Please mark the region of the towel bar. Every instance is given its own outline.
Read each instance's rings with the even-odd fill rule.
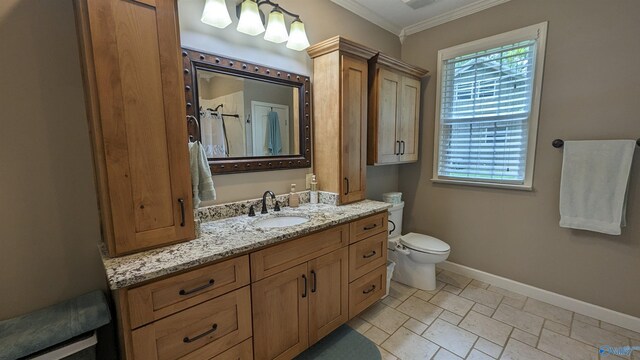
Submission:
[[[555,148],[560,148],[564,146],[564,140],[560,139],[556,139],[552,141],[552,146]],[[639,146],[640,148],[640,139],[637,139],[636,142],[637,146]]]

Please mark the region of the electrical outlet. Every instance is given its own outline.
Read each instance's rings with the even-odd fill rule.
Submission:
[[[308,190],[311,188],[311,183],[313,174],[306,174],[306,178],[305,189]]]

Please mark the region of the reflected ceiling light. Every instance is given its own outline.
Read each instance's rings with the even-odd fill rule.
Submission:
[[[279,6],[276,6],[271,12],[269,16],[268,21],[266,32],[263,39],[276,43],[281,43],[287,41],[288,37],[285,21],[283,13],[279,10]]]
[[[291,24],[289,39],[286,46],[287,48],[298,51],[302,51],[310,46],[306,33],[304,25],[297,17]]]
[[[258,5],[255,1],[251,0],[244,0],[241,6],[240,18],[237,27],[237,31],[253,36],[255,36],[265,32],[265,29],[259,12]]]
[[[202,22],[208,25],[220,28],[224,28],[228,26],[232,21],[229,14],[225,0],[206,0],[204,10],[201,19]]]

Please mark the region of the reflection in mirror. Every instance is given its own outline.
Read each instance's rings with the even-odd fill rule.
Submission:
[[[198,67],[196,71],[201,140],[209,159],[300,155],[299,108],[299,88],[219,73]]]

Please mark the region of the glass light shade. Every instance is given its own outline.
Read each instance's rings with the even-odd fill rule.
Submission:
[[[279,11],[275,10],[269,14],[268,22],[264,39],[276,43],[281,43],[287,41],[288,35],[286,27],[283,13]]]
[[[300,51],[304,50],[310,46],[305,30],[304,24],[299,20],[294,20],[291,25],[288,43],[287,43],[286,47],[293,50]]]
[[[228,26],[232,21],[229,14],[225,0],[206,0],[204,10],[201,19],[202,22],[208,25],[220,28],[224,28]]]
[[[257,3],[251,0],[245,0],[241,6],[241,12],[239,22],[237,28],[238,31],[249,35],[254,36],[264,33],[265,29],[261,19]]]

